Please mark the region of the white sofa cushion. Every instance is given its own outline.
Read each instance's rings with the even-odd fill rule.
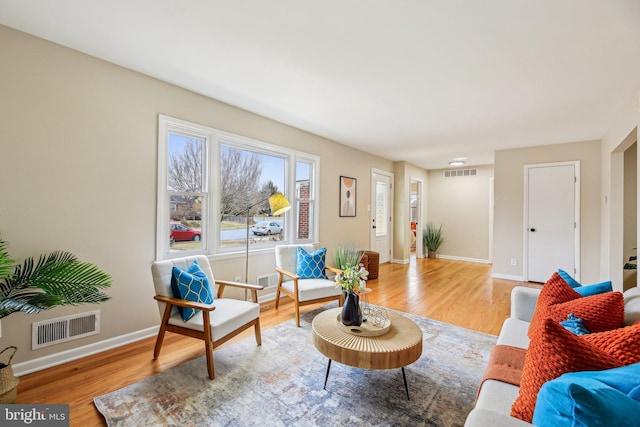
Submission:
[[[625,310],[625,324],[630,325],[639,320],[640,320],[640,287],[633,287],[624,292]]]
[[[525,422],[516,418],[489,410],[479,408],[473,410],[466,419],[465,427],[475,427],[479,426],[488,427],[531,427],[531,424]]]
[[[529,323],[515,318],[509,318],[504,321],[497,343],[499,345],[507,345],[527,349],[529,345],[529,339],[527,334],[529,325]]]
[[[518,396],[519,388],[520,387],[495,380],[487,380],[483,383],[481,391],[476,402],[476,408],[480,408],[504,414],[509,415],[513,404]]]

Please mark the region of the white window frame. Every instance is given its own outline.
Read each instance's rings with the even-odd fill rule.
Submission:
[[[300,199],[295,191],[297,178],[294,173],[292,177],[292,182],[290,186],[294,195],[289,200],[292,206],[292,211],[294,211],[294,215],[291,215],[292,225],[291,229],[293,234],[292,238],[295,243],[311,243],[318,241],[319,223],[319,211],[317,198],[320,191],[319,185],[320,181],[319,179],[320,157],[298,152],[293,160],[293,170],[295,171],[297,162],[311,163],[310,180],[310,193],[308,198],[304,199]],[[311,207],[310,211],[310,215],[312,219],[312,225],[309,238],[305,239],[298,239],[297,221],[298,215],[297,209],[299,201],[305,201],[309,202]]]
[[[167,116],[159,115],[158,120],[158,138],[159,142],[158,157],[157,212],[156,259],[165,259],[173,257],[207,253],[210,219],[203,219],[208,215],[211,198],[209,171],[210,171],[210,148],[213,134],[210,128]],[[170,191],[168,187],[168,133],[174,133],[189,136],[197,139],[204,140],[203,155],[203,168],[202,183],[203,187],[201,194],[206,202],[202,205],[201,217],[203,222],[201,244],[201,249],[188,251],[171,251],[169,246],[170,222]]]
[[[289,200],[292,208],[284,217],[284,237],[282,241],[249,246],[249,251],[253,253],[268,252],[277,244],[315,242],[319,237],[319,183],[320,157],[314,155],[223,131],[160,114],[158,118],[158,172],[156,258],[162,259],[195,254],[204,254],[216,258],[234,258],[245,254],[245,246],[221,247],[218,229],[216,225],[220,209],[219,195],[220,183],[220,144],[227,145],[264,154],[285,158],[285,188],[279,189]],[[202,207],[202,249],[190,251],[171,251],[169,245],[170,208],[168,182],[168,136],[170,132],[191,136],[205,141],[203,164],[206,168],[203,172],[203,193],[207,202]],[[309,239],[297,239],[297,203],[295,167],[298,161],[311,163],[310,178],[311,182],[309,199],[313,221]]]

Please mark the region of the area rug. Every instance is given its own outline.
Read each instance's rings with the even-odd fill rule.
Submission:
[[[337,307],[331,303],[301,316],[301,327],[296,327],[293,319],[262,332],[263,344],[257,347],[253,336],[214,351],[216,379],[212,381],[208,379],[204,356],[111,393],[93,399],[109,426],[319,426],[462,426],[467,415],[473,407],[475,396],[496,337],[421,317],[402,313],[417,323],[423,332],[423,353],[419,360],[405,368],[411,400],[407,398],[400,369],[376,371],[354,368],[337,363],[332,364],[326,391],[323,387],[328,360],[315,349],[312,342],[311,321],[322,310]]]

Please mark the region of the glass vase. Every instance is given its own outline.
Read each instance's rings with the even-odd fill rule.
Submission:
[[[345,299],[341,314],[341,319],[342,323],[346,326],[360,326],[363,320],[363,316],[359,302],[359,296],[356,294],[348,291],[345,295]]]

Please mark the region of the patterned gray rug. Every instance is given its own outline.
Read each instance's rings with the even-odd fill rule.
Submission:
[[[311,319],[322,310],[337,306],[331,304],[303,315],[300,328],[296,327],[293,319],[262,332],[263,345],[258,347],[253,336],[214,351],[216,378],[212,381],[208,380],[204,356],[111,393],[93,399],[109,426],[326,426],[352,425],[357,426],[461,426],[473,406],[476,390],[497,337],[412,315],[404,314],[417,323],[423,331],[423,354],[419,360],[405,368],[411,400],[407,399],[400,370],[370,371],[333,363],[325,391],[323,385],[328,360],[314,348],[311,336]]]

